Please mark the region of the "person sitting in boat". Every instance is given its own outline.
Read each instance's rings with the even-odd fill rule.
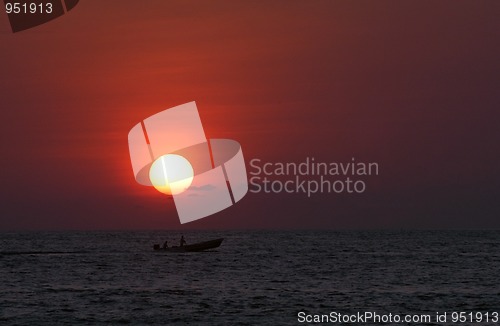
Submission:
[[[180,241],[180,246],[183,247],[186,243],[186,242],[183,235],[182,234]]]
[[[165,241],[163,245],[163,249],[167,249],[168,247],[168,241]]]

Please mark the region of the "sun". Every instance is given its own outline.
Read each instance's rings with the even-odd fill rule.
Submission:
[[[154,161],[150,168],[149,175],[151,181],[153,185],[158,191],[168,195],[175,195],[184,192],[191,184],[194,176],[193,169],[189,161],[182,156],[174,154],[167,154],[160,157]]]

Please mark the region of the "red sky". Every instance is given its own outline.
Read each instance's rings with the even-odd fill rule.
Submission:
[[[360,161],[379,162],[381,175],[368,182],[367,192],[361,195],[320,195],[310,198],[299,195],[268,195],[248,194],[240,203],[219,214],[182,226],[188,228],[500,228],[498,161],[500,85],[500,3],[492,1],[275,1],[271,2],[239,1],[166,1],[86,0],[62,17],[39,27],[12,34],[5,14],[0,16],[0,93],[2,169],[0,230],[35,229],[159,229],[180,227],[173,203],[151,188],[142,187],[134,181],[128,154],[127,133],[137,122],[164,109],[196,100],[207,137],[236,139],[241,143],[246,161],[256,158],[273,161],[303,161],[307,156],[326,161],[346,161],[353,157]]]

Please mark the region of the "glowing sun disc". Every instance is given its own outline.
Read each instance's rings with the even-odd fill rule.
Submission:
[[[188,160],[182,156],[173,154],[168,154],[161,156],[155,160],[151,166],[149,173],[150,180],[155,188],[160,192],[170,195],[180,194],[186,190],[192,184],[194,173],[192,166]]]

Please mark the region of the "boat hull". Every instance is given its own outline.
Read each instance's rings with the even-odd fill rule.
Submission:
[[[219,238],[219,239],[212,240],[198,243],[181,246],[175,246],[167,248],[160,248],[154,249],[155,251],[164,252],[198,252],[213,249],[219,247],[224,239],[223,238]]]

